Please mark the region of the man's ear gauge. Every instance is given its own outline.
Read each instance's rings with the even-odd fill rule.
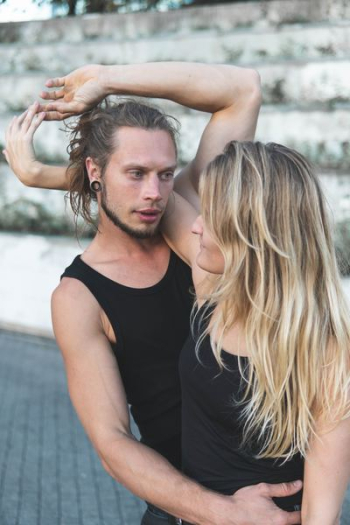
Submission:
[[[101,191],[101,183],[97,180],[93,180],[91,181],[90,182],[90,188],[93,192],[97,193],[97,192]]]

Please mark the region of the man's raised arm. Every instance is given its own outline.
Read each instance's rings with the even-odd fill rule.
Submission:
[[[88,65],[80,68],[63,77],[48,80],[46,85],[56,89],[40,93],[43,98],[52,102],[45,105],[32,106],[25,118],[24,123],[31,120],[33,111],[45,113],[45,120],[61,120],[81,113],[90,109],[108,95],[115,94],[168,99],[193,109],[210,113],[212,117],[203,134],[195,160],[177,179],[176,186],[177,191],[190,200],[188,188],[184,182],[189,174],[195,190],[200,172],[209,161],[222,150],[226,142],[235,138],[239,140],[248,140],[253,138],[260,105],[260,84],[258,75],[254,70],[227,65],[211,65],[195,63],[170,62],[137,65],[111,66]],[[25,143],[28,151],[33,136],[23,132],[18,141],[21,130],[16,120],[7,139],[6,151],[8,161],[21,181],[30,186],[58,189],[68,189],[68,175],[64,167],[52,167],[42,164],[36,164],[34,169],[17,171],[16,148],[11,146],[15,141]],[[27,156],[29,165],[34,168],[33,159]]]
[[[183,195],[187,191],[181,179],[189,175],[195,188],[200,171],[224,146],[230,139],[248,140],[253,138],[260,105],[260,89],[259,76],[254,70],[227,65],[211,65],[195,63],[171,62],[108,66],[92,65],[84,66],[63,77],[48,80],[46,86],[56,88],[51,91],[42,91],[41,96],[50,102],[46,105],[34,104],[23,116],[15,118],[7,131],[5,155],[14,172],[23,183],[29,186],[68,190],[68,174],[65,167],[50,166],[37,162],[33,152],[32,141],[35,130],[33,113],[39,113],[40,120],[60,120],[86,112],[108,95],[115,94],[168,99],[193,109],[211,113],[212,117],[203,135],[195,160],[189,171],[185,170],[177,182],[177,191]]]

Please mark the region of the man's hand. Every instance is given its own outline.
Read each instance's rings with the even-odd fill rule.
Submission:
[[[40,110],[45,112],[45,120],[62,120],[74,115],[77,115],[89,110],[94,106],[108,94],[102,85],[103,73],[103,66],[97,65],[89,65],[78,68],[66,76],[47,80],[45,84],[47,88],[56,88],[51,91],[42,91],[40,94],[41,98],[52,101],[45,105],[40,105]]]
[[[290,496],[300,491],[302,487],[302,481],[289,482],[291,483],[271,484],[261,483],[254,486],[245,487],[239,490],[234,494],[233,499],[237,507],[236,520],[237,525],[296,525],[301,523],[301,515],[300,511],[288,512],[282,510],[276,506],[272,499],[274,497],[283,497]]]
[[[37,113],[39,107],[39,103],[34,103],[22,114],[18,117],[14,117],[6,131],[5,137],[6,145],[3,153],[9,165],[14,173],[23,184],[31,186],[40,172],[42,165],[36,158],[33,143],[33,138],[34,134],[44,119],[45,113]]]

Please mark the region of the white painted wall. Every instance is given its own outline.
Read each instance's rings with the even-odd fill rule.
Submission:
[[[50,308],[50,298],[53,291],[59,282],[60,276],[76,255],[82,252],[87,244],[86,240],[79,246],[78,242],[73,239],[27,235],[18,235],[2,233],[0,237],[0,327],[42,335],[52,336]]]

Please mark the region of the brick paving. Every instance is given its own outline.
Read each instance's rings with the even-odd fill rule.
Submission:
[[[69,400],[61,357],[54,342],[49,339],[30,336],[0,330],[0,525],[138,525],[144,508],[144,503],[137,499],[105,473],[76,416]],[[341,525],[350,525],[350,490],[348,490]]]
[[[84,433],[69,400],[61,357],[54,342],[49,339],[26,336],[0,330],[0,525],[138,525],[145,505],[112,479],[102,468],[96,455]]]

